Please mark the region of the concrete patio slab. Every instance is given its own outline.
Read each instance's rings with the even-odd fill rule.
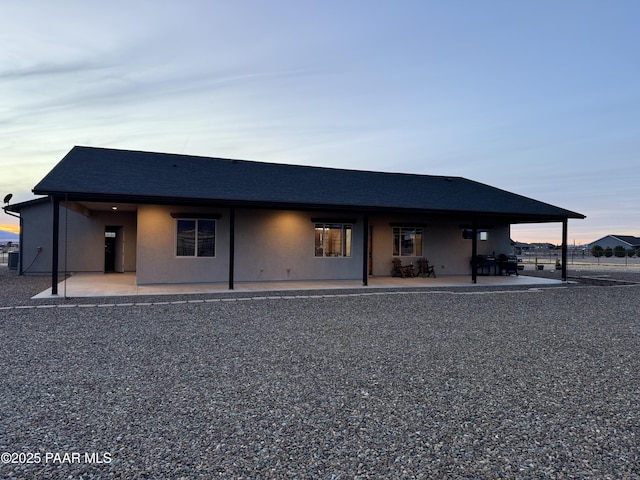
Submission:
[[[230,292],[227,283],[136,285],[136,273],[109,273],[79,273],[70,276],[58,284],[58,295],[52,295],[50,288],[31,298],[44,299],[66,297],[104,297],[127,296],[168,295],[220,293]],[[446,276],[437,278],[416,278],[370,277],[368,286],[364,288],[360,280],[324,281],[244,282],[236,282],[233,292],[272,292],[276,291],[358,289],[367,288],[374,289],[473,287],[470,276]],[[475,286],[511,286],[562,285],[560,280],[519,275],[520,276],[479,276]]]

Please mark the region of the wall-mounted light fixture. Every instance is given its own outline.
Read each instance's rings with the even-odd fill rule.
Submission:
[[[110,208],[114,211],[118,210],[118,207],[114,205],[115,206],[113,206]]]

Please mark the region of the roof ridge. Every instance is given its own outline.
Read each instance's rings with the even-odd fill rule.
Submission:
[[[124,149],[109,147],[98,147],[82,145],[75,145],[73,149],[99,150],[115,152],[140,154],[155,155],[159,155],[167,157],[181,157],[208,160],[226,161],[234,163],[248,163],[260,165],[267,165],[287,167],[317,169],[347,172],[365,173],[389,175],[399,175],[421,177],[443,178],[447,180],[452,179],[459,179],[477,183],[481,183],[456,175],[439,175],[424,173],[396,172],[392,172],[380,170],[373,170],[315,165],[307,165],[291,163],[271,162],[257,160],[238,158],[220,157],[177,153]]]

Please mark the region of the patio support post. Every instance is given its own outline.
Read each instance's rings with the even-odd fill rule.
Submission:
[[[363,286],[368,286],[368,268],[369,250],[368,252],[369,244],[369,218],[368,213],[364,213],[363,224],[363,244],[362,267],[362,276]]]
[[[52,196],[53,208],[53,214],[52,219],[53,223],[52,228],[52,264],[51,291],[52,295],[58,295],[58,279],[59,257],[59,212],[60,200],[58,197]]]
[[[568,218],[564,218],[562,224],[562,262],[561,266],[562,280],[566,282],[567,280],[567,251],[568,229]]]
[[[229,283],[228,286],[229,290],[234,290],[234,273],[235,241],[235,208],[231,207],[229,211],[229,274],[228,278]]]
[[[474,219],[472,229],[472,257],[471,261],[472,269],[472,283],[477,283],[477,266],[476,262],[477,250],[477,241],[478,231],[476,222]]]

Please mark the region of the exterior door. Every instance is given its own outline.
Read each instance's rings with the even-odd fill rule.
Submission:
[[[105,229],[105,258],[104,269],[105,273],[113,272],[124,273],[124,229],[120,226],[107,226]]]

